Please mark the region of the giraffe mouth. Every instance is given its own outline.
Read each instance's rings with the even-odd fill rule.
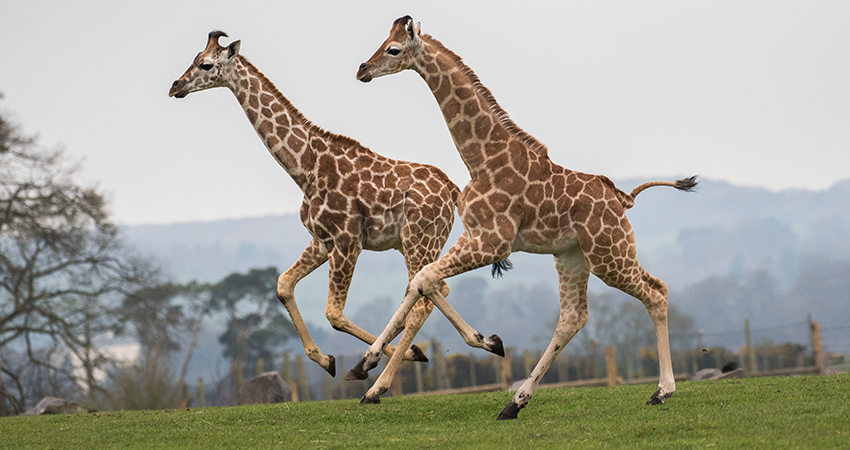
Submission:
[[[187,96],[189,92],[178,82],[180,81],[175,81],[171,87],[169,91],[169,97],[183,98]]]
[[[369,63],[364,63],[360,65],[360,66],[357,72],[356,78],[360,81],[366,83],[370,82],[374,78],[369,71],[370,67]]]

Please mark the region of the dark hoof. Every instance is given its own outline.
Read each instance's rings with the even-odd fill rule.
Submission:
[[[505,357],[505,352],[502,340],[495,334],[494,334],[488,338],[494,341],[494,346],[490,351],[495,354],[501,357]]]
[[[414,357],[414,361],[419,362],[429,362],[429,361],[427,357],[423,351],[416,345],[412,345],[411,348],[412,352],[413,350]]]
[[[515,403],[512,400],[503,410],[498,416],[497,420],[505,420],[516,419],[521,408]]]
[[[659,388],[651,397],[649,401],[647,401],[647,405],[655,405],[664,404],[666,400],[674,394],[672,393],[661,395]]]
[[[331,377],[335,377],[336,373],[335,357],[331,355],[327,355],[329,364],[329,366],[326,370],[330,375]]]
[[[365,396],[361,399],[360,403],[361,405],[366,404],[381,404],[380,397],[373,397]]]
[[[349,372],[343,379],[348,381],[355,380],[364,380],[368,378],[368,371],[364,370],[363,368],[365,364],[365,358],[362,358]]]

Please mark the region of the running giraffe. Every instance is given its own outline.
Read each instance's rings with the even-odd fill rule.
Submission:
[[[190,93],[216,87],[226,87],[233,92],[267,149],[304,193],[300,214],[302,222],[312,236],[312,240],[301,256],[278,280],[277,295],[288,311],[308,356],[334,377],[336,370],[335,357],[324,355],[311,338],[295,302],[294,289],[299,281],[325,262],[329,262],[329,294],[325,314],[331,325],[368,343],[374,342],[374,336],[346,319],[343,312],[356,261],[362,249],[377,251],[396,249],[404,255],[409,277],[413,277],[424,265],[437,259],[451,231],[459,188],[439,169],[429,165],[393,160],[377,154],[352,139],[325,131],[307,120],[258,69],[239,53],[241,42],[237,40],[224,47],[219,44],[219,38],[227,36],[223,31],[211,31],[205,49],[197,55],[188,69],[171,87],[169,96],[182,98]],[[415,305],[408,319],[391,333],[396,335],[405,329],[401,348],[406,349],[434,307],[426,298]],[[428,361],[423,352],[415,346],[404,352],[394,352],[395,347],[388,346],[385,353],[418,361]],[[439,288],[443,296],[449,294],[448,286],[443,282]]]
[[[431,300],[446,316],[470,346],[501,352],[501,341],[494,337],[485,338],[463,321],[439,292],[445,278],[504,260],[514,251],[553,255],[559,278],[560,316],[552,341],[528,378],[497,419],[513,419],[529,401],[540,380],[558,354],[587,321],[587,284],[590,274],[642,301],[654,323],[660,364],[660,382],[647,404],[662,404],[675,390],[667,327],[667,285],[641,268],[638,261],[633,231],[624,211],[632,207],[638,193],[652,186],[669,186],[689,192],[696,186],[696,177],[670,182],[657,181],[641,184],[629,194],[619,190],[609,178],[569,170],[551,162],[545,146],[515,124],[471,69],[456,55],[431,36],[421,33],[419,24],[407,16],[394,21],[389,37],[369,60],[360,66],[356,77],[363,82],[409,69],[420,74],[435,96],[459,153],[471,176],[458,201],[458,211],[466,231],[441,259],[424,267],[411,281],[401,306],[386,328],[347,377],[362,379],[376,365],[381,351],[414,303],[424,296]],[[365,395],[360,403],[376,403],[383,392],[377,382]]]

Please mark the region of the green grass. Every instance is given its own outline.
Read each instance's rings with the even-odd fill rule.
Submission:
[[[598,388],[541,389],[514,421],[498,421],[494,419],[511,398],[509,393],[495,393],[421,397],[385,398],[380,405],[359,405],[356,400],[160,411],[109,412],[78,415],[0,418],[0,448],[30,449],[101,448],[262,448],[351,449],[430,448],[435,449],[574,448],[850,448],[850,375],[767,378],[678,383],[676,395],[660,406],[644,405],[656,387],[651,385]]]

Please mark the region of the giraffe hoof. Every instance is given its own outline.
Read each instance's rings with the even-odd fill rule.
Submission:
[[[518,413],[521,408],[515,403],[512,400],[502,411],[498,416],[497,420],[506,420],[515,419],[518,417]]]
[[[414,361],[421,362],[429,362],[428,358],[427,357],[423,351],[416,345],[411,345],[411,349],[414,355]]]
[[[326,370],[330,375],[331,377],[335,377],[336,373],[336,369],[335,358],[333,355],[327,355],[328,361],[328,367]]]
[[[647,401],[647,405],[655,405],[664,404],[666,400],[674,394],[672,392],[667,394],[661,394],[661,389],[659,388],[651,397],[649,401]]]
[[[364,395],[360,402],[361,405],[366,404],[379,404],[381,403],[380,398],[381,397],[377,396],[372,397],[368,395]]]
[[[364,380],[368,378],[368,372],[362,368],[365,366],[365,358],[362,358],[345,376],[343,379],[348,381],[355,380]]]
[[[491,352],[499,356],[503,357],[505,356],[505,352],[502,340],[495,333],[489,338],[493,343],[490,349]]]

